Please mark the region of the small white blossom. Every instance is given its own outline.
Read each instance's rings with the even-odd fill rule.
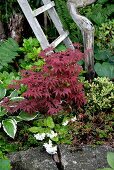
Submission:
[[[76,116],[70,119],[72,120],[70,121],[75,122],[77,120]]]
[[[0,129],[1,127],[1,122],[0,124]]]
[[[57,136],[57,132],[56,134],[52,129],[49,134],[48,132],[47,135],[46,133],[47,137],[49,137],[51,139]]]
[[[57,146],[52,146],[52,142],[53,141],[49,140],[49,143],[44,143],[44,145],[43,145],[48,153],[53,155],[54,154],[58,153],[57,152]]]
[[[41,140],[42,141],[45,137],[46,136],[45,133],[37,133],[39,134],[35,134],[34,136],[37,140]]]
[[[67,120],[61,124],[63,125],[64,126],[65,126],[70,122]]]

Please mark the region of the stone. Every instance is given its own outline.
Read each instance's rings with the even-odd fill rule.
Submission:
[[[52,156],[47,153],[45,153],[47,152],[41,149],[42,148],[36,147],[38,148],[33,148],[29,149],[26,151],[21,151],[14,153],[9,154],[8,157],[11,160],[12,170],[57,170],[56,164],[55,163],[52,158]]]
[[[69,146],[63,145],[62,144],[59,148],[61,153],[61,163],[63,164],[64,170],[97,170],[97,168],[104,168],[109,167],[108,163],[106,158],[108,150],[109,151],[113,151],[114,153],[114,148],[113,148],[109,146],[96,146],[98,147],[83,146],[81,150],[78,150],[75,148],[74,147],[72,151]]]

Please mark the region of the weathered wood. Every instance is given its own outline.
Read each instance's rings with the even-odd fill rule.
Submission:
[[[60,35],[64,34],[64,31],[63,26],[56,11],[55,8],[52,8],[47,11],[55,26],[57,30]],[[74,49],[74,47],[69,37],[67,37],[63,42],[66,46],[67,47],[73,49]],[[47,4],[51,1],[49,0],[43,0],[41,1],[45,4]]]
[[[24,28],[24,16],[22,14],[18,13],[14,13],[11,17],[8,24],[9,34],[9,36],[19,43],[23,42],[22,41],[22,35]]]
[[[31,9],[30,5],[29,5],[27,0],[17,0],[19,4],[22,9],[22,10],[28,21],[36,37],[40,43],[42,47],[42,49],[47,49],[45,48],[49,47],[49,43],[41,27],[36,18],[34,18],[32,9]]]
[[[69,34],[67,30],[66,32],[63,33],[63,35],[61,35],[55,40],[49,45],[54,48],[60,44],[61,42],[67,38]]]
[[[40,8],[33,11],[32,10],[27,0],[17,0],[25,15],[36,37],[39,41],[41,45],[42,49],[45,49],[53,45],[55,48],[58,44],[58,42],[62,42],[59,40],[63,40],[64,44],[69,48],[74,49],[74,47],[69,37],[68,38],[68,34],[67,32],[67,37],[62,35],[66,35],[66,34],[63,28],[62,24],[56,11],[54,7],[54,3],[49,0],[42,0],[44,4],[44,6],[40,7]],[[47,10],[48,13],[54,24],[60,35],[60,37],[52,43],[50,45],[41,27],[36,18],[37,15]]]
[[[0,22],[0,41],[3,41],[6,37],[3,25],[1,21]]]
[[[68,7],[71,15],[74,21],[80,29],[82,33],[83,37],[84,49],[85,55],[86,53],[85,60],[85,69],[88,70],[90,66],[94,71],[94,27],[92,23],[85,17],[80,15],[77,8],[80,7],[85,6],[83,5],[88,5],[96,1],[97,0],[68,0]]]
[[[83,7],[91,4],[97,1],[95,0],[68,0],[68,3],[74,3],[77,9],[78,8]]]
[[[55,5],[54,1],[51,2],[33,11],[33,16],[36,16],[42,13],[55,6]]]

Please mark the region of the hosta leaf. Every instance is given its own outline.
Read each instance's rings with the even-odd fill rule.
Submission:
[[[103,62],[103,64],[97,63],[96,63],[94,67],[96,72],[98,75],[98,76],[105,77],[110,77],[108,78],[113,79],[114,77],[114,66],[111,64],[107,62]]]
[[[8,134],[6,135],[8,135],[12,138],[14,138],[17,130],[17,127],[16,120],[12,119],[7,119],[2,121],[4,131]]]
[[[114,169],[114,153],[112,152],[108,152],[107,155],[107,159],[108,163],[110,166],[110,167]]]
[[[16,89],[10,94],[9,98],[10,96],[10,98],[17,97],[18,97],[18,93]]]
[[[11,160],[4,159],[0,159],[0,170],[11,170],[10,161]]]
[[[7,112],[4,108],[0,107],[0,117],[5,116],[3,115],[7,114]]]
[[[16,102],[21,101],[25,98],[23,97],[13,97],[9,99],[14,102]]]
[[[32,120],[36,118],[38,114],[36,113],[29,114],[25,112],[20,112],[19,116],[17,117],[23,120],[28,121]]]
[[[0,100],[5,97],[6,93],[6,89],[0,86]]]

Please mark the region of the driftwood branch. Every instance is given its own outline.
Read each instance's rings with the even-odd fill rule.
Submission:
[[[81,7],[88,5],[95,2],[97,0],[68,0],[67,5],[68,3],[68,8],[72,17],[74,21],[80,29],[82,33],[83,37],[84,49],[85,55],[86,53],[85,60],[85,68],[87,71],[91,67],[92,70],[94,70],[94,27],[92,23],[85,17],[80,15],[78,11],[78,8]]]

